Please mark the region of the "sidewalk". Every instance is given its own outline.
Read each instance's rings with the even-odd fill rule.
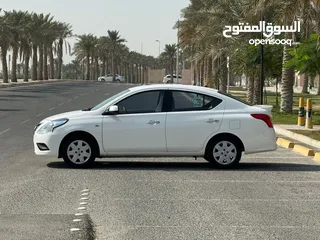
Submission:
[[[320,126],[318,125],[313,126],[313,129],[308,129],[302,126],[294,125],[276,124],[275,123],[274,128],[278,137],[277,142],[278,145],[282,147],[291,149],[301,155],[305,156],[309,156],[313,157],[315,161],[320,161],[320,141],[318,141],[309,137],[293,132],[292,130],[318,131],[320,131]]]

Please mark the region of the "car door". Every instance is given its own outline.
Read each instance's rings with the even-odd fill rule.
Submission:
[[[162,104],[164,91],[144,91],[130,96],[123,100],[115,104],[119,109],[119,114],[115,115],[108,115],[103,117],[103,145],[106,152],[110,154],[121,154],[125,155],[136,154],[150,154],[160,152],[166,152],[165,129],[166,113],[162,111]]]
[[[166,91],[165,96],[165,101],[170,101],[171,112],[167,112],[166,131],[167,152],[195,152],[201,150],[208,137],[214,133],[219,131],[224,112],[224,103],[222,99],[195,92],[171,90],[173,91]]]

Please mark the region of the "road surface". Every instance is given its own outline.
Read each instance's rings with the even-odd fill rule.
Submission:
[[[190,158],[109,159],[99,160],[91,170],[68,169],[62,161],[55,158],[35,156],[33,152],[32,136],[34,126],[45,117],[62,112],[86,108],[96,104],[108,97],[130,86],[123,84],[114,84],[79,81],[78,84],[66,83],[19,87],[0,90],[0,162],[0,239],[12,240],[41,239],[93,239],[92,234],[98,239],[132,239],[136,240],[167,239],[216,239],[220,240],[241,239],[318,239],[320,231],[320,172],[320,166],[310,158],[300,156],[286,149],[279,149],[274,152],[244,156],[239,169],[229,170],[220,170],[212,168],[204,159],[195,160]]]

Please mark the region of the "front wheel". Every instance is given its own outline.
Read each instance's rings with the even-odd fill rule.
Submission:
[[[62,156],[66,164],[73,167],[87,167],[91,165],[94,162],[95,158],[94,150],[94,146],[90,141],[85,138],[81,137],[73,137],[68,140],[63,144],[62,149]]]
[[[241,158],[242,154],[241,145],[236,140],[232,139],[218,139],[211,141],[208,145],[205,158],[205,159],[216,166],[223,168],[228,168],[236,166],[239,162]]]

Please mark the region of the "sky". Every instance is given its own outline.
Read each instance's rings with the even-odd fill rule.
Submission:
[[[122,38],[127,40],[126,44],[132,51],[136,51],[148,55],[158,56],[159,52],[159,43],[155,41],[160,40],[160,48],[163,49],[165,44],[177,43],[177,30],[173,30],[173,26],[181,16],[181,10],[189,5],[190,0],[92,0],[13,0],[1,0],[1,9],[8,11],[13,9],[41,13],[50,13],[57,20],[72,24],[74,34],[86,34],[91,33],[97,36],[107,36],[107,30],[118,30]],[[64,56],[64,63],[70,62],[74,57],[71,56]],[[69,39],[68,41],[72,46],[76,39]]]

